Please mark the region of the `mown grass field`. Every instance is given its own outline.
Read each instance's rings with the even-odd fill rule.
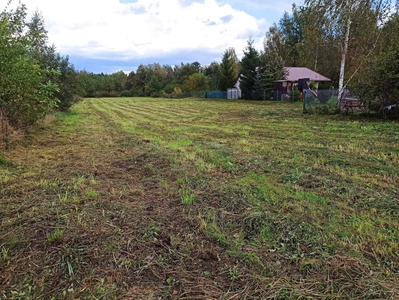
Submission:
[[[399,123],[349,116],[303,115],[301,104],[193,99],[180,100],[124,98],[120,99],[86,99],[67,114],[58,114],[56,123],[40,126],[32,133],[28,144],[16,146],[0,159],[0,299],[324,299],[399,299]]]

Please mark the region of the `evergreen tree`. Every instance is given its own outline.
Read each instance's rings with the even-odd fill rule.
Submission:
[[[37,9],[32,16],[30,22],[27,23],[28,34],[27,37],[30,43],[29,46],[29,50],[37,52],[35,55],[39,55],[42,48],[43,49],[47,44],[48,40],[47,31],[45,28],[44,20],[42,15]]]
[[[247,42],[247,46],[244,51],[244,55],[241,61],[240,87],[242,91],[244,99],[252,99],[253,95],[252,91],[254,90],[255,86],[255,78],[257,75],[257,69],[260,65],[260,60],[258,51],[255,48],[253,44],[254,42],[251,38]]]
[[[239,73],[238,60],[234,48],[229,48],[227,49],[226,49],[223,55],[222,61],[220,65],[220,72],[219,89],[223,91],[225,91],[230,88],[233,88],[237,81]]]
[[[263,53],[261,53],[260,58],[260,62],[262,77],[262,88],[266,90],[273,90],[273,82],[276,80],[280,80],[284,79],[286,75],[284,69],[283,60],[279,54],[270,50],[265,44],[265,48]]]

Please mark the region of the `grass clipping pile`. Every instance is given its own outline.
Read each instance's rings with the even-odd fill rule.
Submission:
[[[316,239],[312,240],[314,228],[307,227],[300,215],[293,219],[293,206],[282,207],[265,199],[263,204],[268,210],[255,210],[250,201],[259,190],[248,190],[236,181],[241,173],[221,158],[219,164],[205,152],[197,151],[198,160],[213,162],[206,170],[200,169],[185,155],[194,149],[188,142],[179,151],[175,146],[165,147],[154,139],[130,134],[111,117],[92,104],[91,100],[81,104],[78,113],[60,116],[59,124],[39,127],[29,147],[15,149],[9,152],[12,161],[1,160],[0,220],[0,299],[75,299],[79,298],[116,299],[289,299],[348,298],[369,299],[398,297],[397,267],[378,267],[366,261],[373,261],[379,253],[369,253],[369,257],[348,256]],[[249,174],[264,174],[261,164],[246,165],[237,159],[233,163]],[[365,244],[362,253],[373,252]]]

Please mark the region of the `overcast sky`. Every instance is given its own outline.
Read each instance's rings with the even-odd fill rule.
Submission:
[[[121,70],[128,72],[134,70],[141,64],[157,63],[173,65],[197,61],[204,65],[208,65],[213,61],[220,61],[226,47],[234,47],[240,58],[249,36],[254,39],[259,50],[261,47],[263,38],[270,25],[279,21],[284,11],[291,12],[292,3],[301,4],[301,0],[22,0],[31,13],[37,9],[43,13],[50,43],[54,44],[61,53],[69,56],[76,69],[97,72],[111,73]],[[2,10],[8,0],[0,0]]]

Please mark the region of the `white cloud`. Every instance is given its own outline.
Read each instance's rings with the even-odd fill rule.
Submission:
[[[294,0],[278,0],[280,1],[272,0],[224,0],[224,2],[226,2],[234,4],[239,4],[256,9],[273,9],[277,11],[283,12],[286,11],[290,11],[292,7],[292,4]]]
[[[96,0],[30,0],[26,2],[30,12],[39,9],[43,14],[49,34],[50,43],[55,44],[58,50],[65,54],[74,55],[97,59],[117,59],[124,60],[151,57],[164,56],[181,51],[195,51],[202,50],[209,53],[217,53],[220,57],[226,47],[235,47],[237,54],[241,54],[249,37],[262,37],[270,24],[266,19],[258,19],[242,11],[234,9],[228,4],[218,4],[216,0],[139,0],[135,3],[121,3],[117,0],[100,1]]]

